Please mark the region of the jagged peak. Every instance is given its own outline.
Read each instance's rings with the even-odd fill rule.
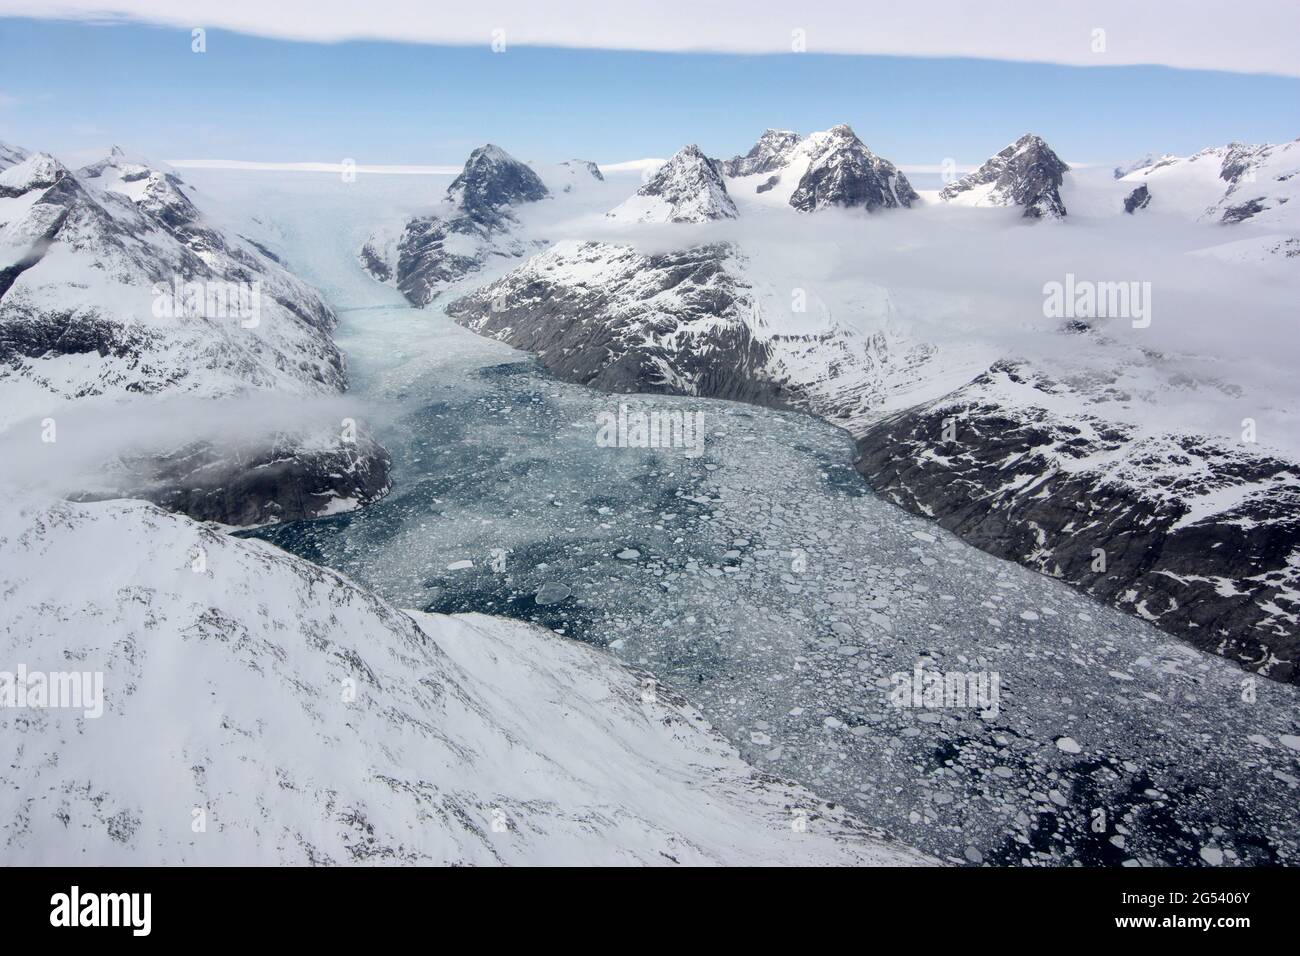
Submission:
[[[670,157],[637,191],[635,195],[607,214],[611,218],[630,221],[690,223],[737,217],[738,212],[726,189],[721,163],[706,156],[696,144],[689,144]]]
[[[447,189],[447,196],[450,201],[472,216],[489,219],[498,218],[500,208],[518,203],[537,201],[549,195],[549,191],[535,171],[495,144],[487,143],[472,151],[461,172]]]
[[[746,154],[738,155],[723,163],[723,169],[728,176],[736,177],[771,172],[785,165],[802,139],[801,135],[794,131],[771,128],[767,128],[760,135],[755,143]]]
[[[797,148],[808,156],[808,166],[790,199],[790,206],[809,213],[830,206],[861,207],[871,211],[881,208],[908,207],[920,197],[894,164],[872,152],[848,124],[838,124],[825,131],[810,134]]]
[[[1066,210],[1058,192],[1064,175],[1070,169],[1040,135],[1031,132],[1025,134],[993,155],[973,172],[946,186],[940,193],[941,200],[950,201],[962,196],[962,201],[975,205],[992,206],[1023,206],[1025,218],[1064,218]]]

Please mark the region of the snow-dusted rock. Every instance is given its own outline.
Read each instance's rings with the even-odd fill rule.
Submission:
[[[792,152],[792,156],[805,155],[807,165],[790,199],[790,205],[804,213],[834,206],[853,208],[860,207],[873,211],[883,208],[908,207],[919,198],[904,175],[893,164],[871,152],[848,125],[840,124],[823,133],[812,134]]]
[[[1151,203],[1151,196],[1148,188],[1146,184],[1142,184],[1134,189],[1124,200],[1124,211],[1129,214],[1133,214],[1137,210],[1144,209]]]
[[[899,393],[937,396],[978,372],[979,364],[937,370],[948,357],[932,347],[912,341],[888,323],[889,302],[879,289],[865,290],[861,300],[877,317],[869,331],[837,321],[832,313],[801,317],[798,326],[792,326],[788,297],[778,285],[775,289],[736,244],[719,243],[664,253],[643,253],[626,246],[568,240],[557,244],[501,279],[447,305],[448,314],[472,330],[537,354],[540,361],[560,378],[608,391],[683,394],[750,402],[770,407],[806,409],[857,432]]]
[[[435,213],[411,218],[400,228],[379,226],[358,254],[361,264],[380,282],[391,282],[414,306],[424,306],[438,297],[448,285],[478,271],[494,258],[523,256],[537,247],[515,236],[517,221],[511,210],[518,205],[540,201],[551,194],[535,170],[493,144],[474,149],[461,172],[447,189],[445,201]]]
[[[1040,219],[1044,218],[1059,219],[1066,217],[1066,209],[1059,192],[1065,174],[1069,168],[1040,136],[1025,133],[1020,139],[1001,150],[973,172],[946,186],[940,193],[940,199],[976,206],[1022,206],[1024,218]]]
[[[1172,631],[1194,644],[1278,680],[1300,683],[1300,578],[1294,554],[1300,546],[1300,466],[1247,444],[1235,444],[1189,430],[1150,432],[1109,417],[1102,400],[1109,393],[1133,393],[1132,385],[1116,376],[1109,380],[1055,379],[1017,363],[1002,362],[953,394],[880,421],[860,439],[858,469],[884,497],[961,534],[967,542],[1066,581],[1095,596]]]
[[[142,865],[217,864],[915,864],[935,861],[887,840],[806,790],[751,769],[693,708],[663,688],[645,696],[642,678],[599,650],[520,623],[474,615],[450,617],[399,611],[344,578],[257,541],[235,539],[140,502],[48,505],[24,501],[0,513],[0,589],[5,595],[0,655],[9,671],[102,674],[102,715],[87,717],[87,708],[0,708],[0,756],[8,772],[0,796],[0,843],[10,864]]]
[[[767,129],[761,135],[753,147],[743,156],[737,156],[723,163],[724,172],[731,177],[740,177],[763,173],[769,173],[779,170],[790,162],[795,148],[803,138],[796,132],[785,130]]]
[[[631,197],[607,214],[613,220],[625,222],[667,223],[696,223],[735,218],[738,210],[728,194],[719,163],[703,155],[696,145],[688,145],[677,152]]]
[[[0,170],[7,168],[26,159],[29,154],[27,150],[22,147],[0,141]]]
[[[529,167],[493,144],[487,144],[472,151],[463,169],[447,190],[448,199],[471,218],[481,222],[493,222],[505,214],[508,207],[521,203],[539,201],[550,194],[539,176]]]

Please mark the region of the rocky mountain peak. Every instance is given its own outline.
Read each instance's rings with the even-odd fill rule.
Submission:
[[[829,206],[862,207],[871,212],[881,208],[909,207],[919,197],[906,178],[892,163],[872,153],[847,124],[839,124],[824,132],[810,135],[800,146],[808,150],[810,162],[790,199],[790,206],[809,213]]]
[[[646,222],[695,223],[737,217],[737,210],[727,191],[722,172],[722,164],[704,155],[697,145],[691,144],[681,149],[657,170],[655,174],[630,198],[607,214],[611,218],[627,221]]]
[[[538,201],[548,196],[549,192],[539,176],[530,167],[516,159],[495,144],[485,144],[472,152],[463,169],[447,190],[448,198],[473,218],[486,221],[499,219],[502,208],[519,203]]]
[[[762,133],[753,147],[743,156],[739,155],[723,163],[725,175],[738,177],[771,172],[785,165],[789,160],[792,152],[803,138],[797,132],[769,128]]]
[[[1039,135],[1027,133],[989,159],[974,172],[946,186],[940,193],[941,200],[950,201],[964,196],[974,205],[1003,206],[1016,205],[1024,207],[1024,218],[1063,218],[1067,213],[1058,191],[1069,168]]]

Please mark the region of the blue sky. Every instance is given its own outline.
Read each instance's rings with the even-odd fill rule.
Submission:
[[[1117,162],[1149,150],[1184,153],[1230,141],[1280,141],[1300,137],[1300,79],[1139,66],[1083,67],[970,59],[801,54],[758,55],[638,52],[512,46],[499,55],[488,48],[374,42],[308,43],[208,30],[206,54],[192,54],[188,29],[0,18],[0,139],[72,157],[118,143],[157,159],[216,158],[248,160],[434,164],[461,162],[472,147],[494,141],[522,158],[546,161],[576,156],[606,162],[669,154],[688,141],[719,157],[744,151],[767,125],[809,131],[847,121],[877,153],[902,164],[977,163],[1025,131],[1040,132],[1068,161]]]

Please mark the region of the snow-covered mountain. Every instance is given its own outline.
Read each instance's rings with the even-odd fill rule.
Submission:
[[[823,133],[813,133],[793,151],[792,164],[805,157],[807,163],[789,200],[791,206],[803,212],[812,212],[828,207],[863,208],[870,211],[886,208],[908,207],[919,198],[904,175],[890,162],[872,153],[848,125],[840,124]]]
[[[399,611],[343,577],[255,540],[238,540],[141,502],[60,503],[20,500],[0,514],[0,589],[5,595],[0,655],[12,671],[100,676],[103,691],[95,706],[0,708],[0,755],[9,771],[0,798],[0,843],[8,863],[162,864],[921,864],[935,861],[889,841],[807,790],[754,770],[684,701],[601,651],[529,625],[473,615],[451,617]]]
[[[719,163],[703,155],[696,145],[688,145],[680,150],[657,170],[635,194],[607,214],[608,218],[621,222],[668,223],[697,223],[736,217],[737,211],[734,203],[728,194]]]
[[[903,173],[890,162],[876,155],[862,142],[848,125],[840,125],[803,137],[792,131],[767,129],[748,153],[723,162],[723,169],[734,181],[733,188],[742,192],[771,193],[801,212],[812,212],[830,207],[861,208],[869,211],[910,206],[920,198]]]
[[[392,283],[415,306],[424,306],[438,297],[451,284],[482,269],[489,261],[501,257],[519,257],[537,249],[537,243],[518,238],[515,207],[545,199],[552,193],[533,169],[493,144],[474,149],[461,172],[448,187],[444,201],[430,214],[415,216],[399,226],[380,226],[359,251],[361,264],[379,281]],[[573,188],[574,174],[579,171],[588,178],[603,178],[594,164],[564,165],[565,192]]]
[[[345,362],[330,337],[337,320],[325,302],[262,247],[217,228],[201,210],[196,194],[173,172],[150,165],[119,150],[74,173],[49,154],[4,147],[0,193],[0,430],[30,429],[32,434],[74,409],[166,396],[211,399],[262,394],[320,400],[346,390]],[[345,501],[358,504],[386,490],[388,459],[363,426],[343,442],[336,418],[274,429],[274,436],[249,437],[237,462],[199,434],[173,448],[149,450],[157,471],[128,489],[201,517],[241,524],[314,514]],[[242,499],[234,502],[222,488],[242,481]]]
[[[1020,139],[1004,148],[971,173],[947,185],[940,193],[941,200],[972,206],[1022,206],[1024,218],[1041,219],[1060,219],[1066,217],[1067,211],[1059,192],[1065,174],[1070,169],[1040,136],[1025,133]]]
[[[1249,221],[1254,225],[1295,229],[1300,222],[1298,207],[1287,208],[1288,203],[1300,195],[1300,140],[1279,144],[1248,145],[1236,143],[1206,149],[1187,158],[1167,157],[1128,172],[1120,181],[1147,187],[1155,209],[1164,209],[1204,222],[1231,224]]]

